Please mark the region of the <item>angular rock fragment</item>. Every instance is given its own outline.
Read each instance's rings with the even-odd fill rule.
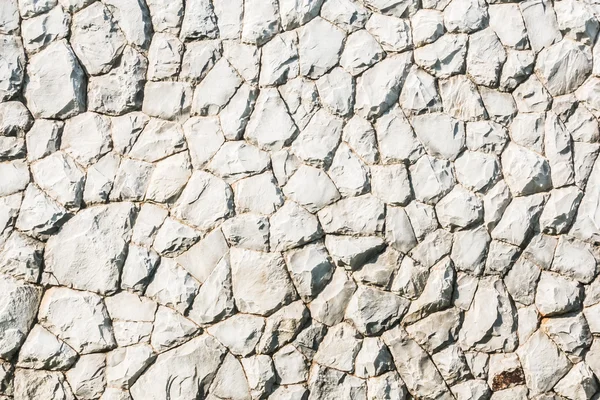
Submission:
[[[0,354],[3,358],[7,359],[17,352],[25,340],[29,332],[33,325],[37,310],[40,305],[40,300],[42,296],[42,288],[16,279],[7,275],[1,274],[0,279],[1,294],[0,301],[0,321],[2,321],[2,335],[0,341]]]
[[[360,117],[371,119],[379,116],[392,107],[392,105],[396,102],[409,71],[411,54],[409,51],[388,57],[367,71],[357,80],[356,89],[355,111]]]
[[[54,282],[82,290],[89,290],[104,294],[117,290],[121,270],[126,257],[127,247],[127,239],[130,234],[136,211],[135,206],[129,202],[105,206],[91,207],[79,213],[63,227],[61,231],[50,239],[45,252],[45,272],[50,273]]]
[[[66,288],[51,288],[45,293],[41,303],[38,318],[40,324],[81,354],[85,354],[105,351],[116,347],[112,324],[103,299],[99,295],[88,292],[74,290]]]
[[[85,110],[85,75],[71,48],[65,40],[61,40],[50,45],[29,59],[23,92],[29,108],[35,118],[67,118],[76,115]]]
[[[237,308],[242,312],[247,312],[267,316],[271,314],[282,306],[292,301],[296,296],[296,292],[285,268],[285,263],[282,257],[275,254],[261,253],[255,251],[233,248],[230,254],[231,261],[233,293]]]

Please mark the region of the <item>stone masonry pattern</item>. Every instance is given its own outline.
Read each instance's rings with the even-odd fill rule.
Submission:
[[[600,0],[38,0],[0,0],[0,400],[584,400],[600,398]]]

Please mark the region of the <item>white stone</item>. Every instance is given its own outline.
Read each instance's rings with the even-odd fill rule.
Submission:
[[[50,239],[44,257],[46,266],[45,271],[51,273],[54,282],[82,290],[89,290],[104,294],[114,292],[118,287],[119,277],[126,255],[128,238],[131,234],[131,229],[136,210],[134,205],[130,203],[123,203],[104,206],[91,207],[79,213],[63,227],[61,231]],[[85,231],[85,235],[80,234]]]
[[[213,39],[217,38],[218,32],[216,17],[214,13],[212,2],[208,0],[189,0],[185,2],[185,11],[181,27],[180,37],[183,39]]]
[[[113,349],[116,344],[110,319],[102,297],[93,293],[78,291],[66,288],[52,288],[45,292],[41,303],[38,318],[40,324],[64,341],[80,354],[86,354]]]
[[[263,0],[244,0],[244,13],[241,37],[242,41],[249,44],[262,45],[267,42],[278,33],[281,28],[279,13],[279,6],[277,1],[273,0],[261,1]]]
[[[332,276],[334,268],[326,248],[319,242],[314,244],[309,244],[300,248],[291,250],[285,253],[286,264],[293,282],[300,296],[306,301],[314,299],[328,283]]]
[[[324,19],[319,17],[314,19],[299,29],[298,40],[299,38],[298,49],[300,74],[309,78],[316,79],[322,76],[338,63],[342,52],[343,44],[345,37],[345,33]],[[327,40],[321,39],[327,36]]]
[[[112,145],[111,140],[111,134],[110,119],[103,115],[90,112],[86,112],[67,120],[65,124],[61,139],[61,150],[63,150],[77,161],[82,167],[87,167],[96,162],[104,155],[110,151]]]
[[[251,116],[246,129],[245,137],[251,142],[255,143],[260,147],[266,150],[279,150],[285,146],[290,144],[293,139],[297,135],[298,129],[287,110],[287,107],[276,88],[262,89],[256,101],[255,109]]]
[[[326,207],[317,213],[325,234],[364,235],[375,234],[383,231],[385,211],[383,202],[373,195],[368,194],[361,196],[348,198],[340,200],[334,204]]]
[[[503,45],[519,50],[527,49],[529,44],[527,33],[521,12],[517,4],[493,4],[488,7],[489,17],[489,22],[490,26],[499,38]]]
[[[201,171],[195,171],[189,181],[175,205],[173,212],[175,216],[188,221],[189,223],[202,231],[206,231],[210,230],[223,220],[228,218],[232,215],[233,207],[232,191],[229,185],[220,179],[208,173]]]
[[[415,162],[425,151],[422,145],[415,135],[412,127],[400,108],[396,107],[390,110],[375,122],[376,140],[379,145],[379,155],[384,164],[403,162],[407,161],[411,164]]]
[[[452,160],[455,159],[465,146],[465,128],[464,123],[444,113],[431,113],[416,116],[412,118],[411,122],[417,137],[422,144],[429,155],[435,157]]]
[[[393,16],[389,16],[376,13],[373,13],[369,19],[365,27],[368,32],[374,36],[386,52],[401,52],[411,47],[412,47],[412,37],[410,24],[404,19],[397,18]]]
[[[552,4],[544,0],[527,0],[519,5],[528,34],[532,50],[537,53],[544,48],[548,47],[562,38],[558,25],[557,19]]]
[[[354,76],[359,74],[382,60],[384,56],[384,52],[381,46],[371,34],[365,30],[360,30],[349,35],[346,40],[344,48],[340,60],[340,65]],[[332,4],[332,0],[328,0],[325,4]],[[336,0],[340,2],[345,0]],[[347,2],[351,5],[350,1]]]
[[[192,104],[192,113],[203,116],[210,115],[215,115],[226,106],[235,93],[238,88],[242,83],[242,79],[231,65],[226,59],[223,58],[218,61],[201,82],[195,89]]]
[[[57,152],[32,164],[31,170],[35,183],[50,196],[69,209],[78,209],[82,201],[85,176],[83,169],[76,164],[74,160],[63,152]],[[19,172],[17,169],[12,173],[17,173],[17,177]]]
[[[379,116],[392,107],[393,103],[397,101],[403,84],[409,71],[411,55],[410,51],[388,57],[367,71],[357,80],[356,89],[355,113],[364,118],[371,118]]]
[[[25,282],[18,280],[7,275],[1,274],[0,279],[1,294],[0,301],[0,321],[3,321],[2,333],[0,341],[0,355],[4,358],[10,357],[17,352],[25,340],[29,332],[33,325],[42,295],[41,288]]]
[[[567,358],[559,349],[541,330],[533,335],[517,351],[522,364],[525,376],[528,386],[531,390],[532,394],[539,394],[551,389],[569,370],[571,365]]]
[[[439,78],[446,78],[453,75],[464,72],[467,52],[467,44],[468,36],[464,34],[445,34],[433,43],[420,47],[414,51],[414,55],[415,63],[426,71]]]
[[[266,316],[272,313],[295,298],[296,292],[288,275],[285,268],[285,263],[282,257],[278,255],[257,252],[249,250],[233,248],[230,255],[231,259],[233,292],[237,307],[240,311],[253,313]]]
[[[225,357],[226,349],[214,338],[206,334],[195,338],[179,347],[159,355],[156,360],[135,383],[130,390],[133,400],[141,399],[158,400],[165,395],[164,388],[168,387],[171,393],[179,395],[183,398],[192,398],[205,395],[208,391],[208,386],[213,379],[220,364]]]
[[[74,14],[72,24],[72,29],[70,39],[74,51],[86,71],[90,75],[98,75],[108,72],[122,52],[126,42],[125,36],[117,26],[112,15],[106,6],[101,3],[95,3]]]
[[[84,72],[78,62],[72,50],[65,40],[61,40],[50,45],[30,58],[27,67],[27,79],[23,88],[28,107],[35,118],[66,118],[76,115],[85,110],[85,95]]]

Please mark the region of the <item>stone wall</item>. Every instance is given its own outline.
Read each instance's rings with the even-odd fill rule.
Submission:
[[[512,3],[499,0],[9,0],[0,0],[0,400],[255,400],[448,400],[591,400],[600,387],[600,246],[600,45],[598,41],[600,6],[591,0],[530,0]]]

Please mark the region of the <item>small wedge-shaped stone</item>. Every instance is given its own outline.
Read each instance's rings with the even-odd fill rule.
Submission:
[[[190,320],[172,309],[164,306],[159,306],[156,313],[154,323],[152,328],[150,344],[156,352],[161,352],[180,345],[188,341],[197,335],[200,328]]]
[[[132,224],[136,211],[135,206],[131,203],[122,203],[103,206],[92,207],[80,212],[66,224],[58,234],[50,239],[46,248],[45,257],[46,272],[51,272],[54,282],[82,290],[95,291],[102,294],[114,292],[118,287],[122,267],[125,260],[127,248],[127,240],[131,233]]]
[[[45,292],[40,307],[38,318],[40,324],[65,342],[80,354],[86,354],[109,350],[116,347],[111,321],[102,297],[96,294],[64,288],[51,288]]]
[[[85,75],[69,45],[64,39],[52,44],[29,59],[24,89],[24,95],[27,101],[27,105],[35,118],[66,118],[76,115],[85,110]]]
[[[125,37],[113,19],[112,15],[103,3],[95,3],[76,13],[73,17],[72,30],[70,40],[73,46],[73,50],[78,57],[88,74],[93,75],[97,75],[105,73],[110,70],[121,53],[126,43]]]
[[[166,394],[170,397],[182,399],[204,397],[207,393],[210,385],[226,353],[227,349],[211,336],[206,334],[193,339],[179,347],[159,355],[156,360],[131,387],[130,392],[134,400],[155,400],[164,399]]]
[[[163,306],[170,307],[183,314],[188,310],[198,292],[200,286],[192,276],[172,259],[163,257],[152,279],[144,294]]]
[[[221,58],[208,73],[196,88],[194,92],[194,97],[192,103],[192,113],[203,116],[212,115],[217,115],[229,102],[243,82],[241,78],[233,67],[225,58]]]
[[[189,318],[200,324],[209,324],[231,315],[234,310],[234,303],[231,280],[231,267],[229,261],[229,257],[226,256],[221,259],[207,279],[200,288],[189,312]]]
[[[282,306],[294,300],[296,296],[296,292],[287,272],[283,258],[277,254],[263,253],[244,249],[232,248],[230,254],[232,273],[233,292],[237,308],[242,312],[257,314],[267,316],[271,314]]]

